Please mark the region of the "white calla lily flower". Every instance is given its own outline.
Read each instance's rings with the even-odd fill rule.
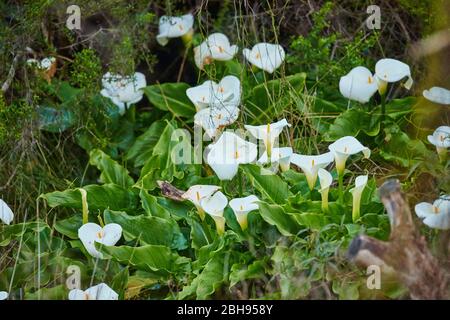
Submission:
[[[45,71],[49,71],[52,67],[56,61],[56,58],[54,57],[48,57],[41,60],[41,61],[34,59],[29,59],[27,60],[27,64],[31,66],[34,66],[39,69]]]
[[[194,48],[194,58],[196,65],[199,69],[203,69],[205,65],[210,64],[213,60],[222,61],[227,61],[232,59],[238,51],[238,47],[235,45],[231,45],[229,40],[227,36],[221,33],[213,33],[207,37],[207,39],[198,46]]]
[[[449,148],[450,146],[450,126],[440,126],[434,131],[433,135],[429,135],[428,137],[428,141],[432,144],[436,146],[438,148]]]
[[[446,158],[447,154],[447,150],[450,146],[450,127],[448,126],[440,126],[434,131],[433,135],[428,135],[428,141],[435,146],[438,154],[443,162]]]
[[[424,90],[423,92],[423,96],[428,100],[437,104],[450,105],[450,90],[440,87],[433,87],[428,90]]]
[[[14,215],[14,214],[7,204],[1,199],[0,200],[0,220],[4,223],[8,225],[13,221]]]
[[[223,234],[225,230],[225,219],[223,216],[224,210],[228,203],[228,201],[226,197],[221,191],[217,191],[215,194],[208,198],[202,199],[200,203],[203,210],[214,219],[216,226],[217,231],[219,235]]]
[[[291,162],[297,166],[302,169],[306,177],[308,185],[310,190],[313,190],[315,186],[317,180],[318,172],[320,168],[324,168],[334,161],[332,152],[330,152],[319,155],[302,155],[294,153],[291,157]]]
[[[234,76],[226,76],[218,83],[209,80],[198,86],[187,89],[186,94],[195,106],[198,111],[203,109],[209,106],[217,108],[230,107],[236,107],[240,105],[241,95],[241,84],[239,79]]]
[[[122,235],[122,227],[115,223],[106,224],[103,228],[99,225],[94,223],[86,223],[79,228],[78,233],[78,237],[82,242],[88,253],[92,256],[96,258],[103,258],[102,253],[97,250],[94,243],[100,243],[107,246],[113,246],[118,242]]]
[[[203,199],[211,197],[214,193],[218,191],[221,187],[213,185],[194,185],[189,188],[182,196],[182,198],[186,199],[193,203],[197,209],[200,216],[203,221],[205,216],[205,215],[200,203]]]
[[[266,43],[258,43],[251,49],[243,49],[243,54],[246,59],[252,64],[257,67],[269,73],[272,73],[281,65],[285,58],[285,52],[282,46],[276,44]]]
[[[387,83],[399,81],[406,77],[408,78],[404,85],[405,88],[409,90],[413,84],[413,80],[411,74],[410,67],[406,64],[398,60],[386,58],[387,59],[381,59],[376,63],[375,70],[375,74],[377,78],[378,85],[378,89],[381,95],[385,94],[387,87]]]
[[[246,141],[235,134],[230,132],[224,132],[216,142],[208,146],[207,163],[214,171],[220,180],[231,180],[237,173],[239,164],[253,163],[257,156],[257,145],[253,143]]]
[[[118,300],[119,295],[105,283],[102,283],[95,286],[91,287],[84,291],[79,289],[73,289],[70,291],[68,296],[69,300]]]
[[[293,153],[293,149],[290,147],[283,147],[281,148],[274,148],[273,147],[270,162],[267,155],[267,151],[264,152],[262,156],[258,159],[257,163],[259,164],[274,163],[278,163],[278,164],[283,172],[289,170],[291,161],[291,157]]]
[[[185,37],[192,36],[193,31],[194,17],[192,14],[188,14],[178,17],[168,16],[164,16],[160,17],[159,24],[159,33],[156,38],[158,43],[163,46],[167,44],[170,38]]]
[[[333,179],[331,173],[326,170],[322,168],[319,168],[318,173],[319,180],[321,189],[318,191],[321,193],[322,201],[322,210],[325,212],[329,211],[328,210],[328,199],[329,189],[332,183]]]
[[[362,152],[365,158],[370,158],[370,149],[362,145],[355,137],[351,136],[346,136],[337,140],[333,143],[329,145],[329,149],[332,153],[334,157],[336,164],[336,168],[339,175],[341,175],[344,173],[346,161],[350,155],[353,155]]]
[[[242,230],[246,230],[248,226],[248,222],[247,217],[249,212],[260,209],[258,203],[259,199],[256,195],[251,195],[246,197],[240,198],[235,198],[230,201],[229,204],[233,211],[240,226]]]
[[[360,209],[361,199],[363,191],[367,184],[368,180],[368,175],[364,175],[356,177],[355,182],[355,187],[350,190],[352,194],[353,199],[352,218],[353,222],[355,222],[359,219],[360,215]]]
[[[218,85],[214,81],[208,80],[203,83],[203,84],[193,87],[187,89],[186,94],[196,108],[197,111],[201,110],[209,106],[211,99],[214,95],[217,90]]]
[[[365,103],[368,102],[375,92],[378,90],[377,81],[372,74],[370,70],[361,66],[353,68],[346,76],[341,77],[339,84],[339,88],[342,95],[346,98],[357,101],[361,103]]]
[[[218,136],[223,128],[232,124],[238,119],[240,110],[238,107],[232,107],[214,108],[206,108],[199,111],[195,114],[194,119],[195,124],[202,127],[205,131],[206,135],[211,138],[214,138]]]
[[[0,291],[0,300],[4,300],[8,299],[9,295],[8,292],[4,291]]]
[[[289,127],[291,126],[285,118],[275,123],[264,125],[257,126],[249,125],[244,126],[246,130],[247,130],[257,139],[263,140],[264,144],[266,148],[267,155],[271,160],[272,155],[272,151],[275,141],[281,133],[284,127],[288,126]]]
[[[429,227],[435,229],[446,230],[450,229],[450,196],[444,196],[443,198],[435,200],[432,204],[425,202],[420,203],[415,206],[415,211],[418,217],[423,219],[423,223]]]
[[[120,114],[124,115],[126,108],[132,104],[139,102],[143,98],[143,94],[142,88],[146,87],[146,82],[145,75],[137,71],[133,76],[122,76],[108,72],[103,76],[102,81],[103,88],[100,93],[105,97],[109,98],[119,109]]]

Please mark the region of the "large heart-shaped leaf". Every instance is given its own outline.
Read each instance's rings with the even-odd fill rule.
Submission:
[[[165,111],[169,111],[176,116],[188,118],[192,118],[195,113],[195,107],[190,101],[186,94],[186,90],[191,86],[185,83],[165,83],[163,84],[157,84],[145,87],[143,90],[151,103],[156,107],[160,109]]]

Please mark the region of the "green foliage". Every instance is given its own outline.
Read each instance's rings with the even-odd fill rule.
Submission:
[[[335,89],[340,77],[346,74],[352,67],[362,65],[371,66],[374,62],[364,53],[374,47],[377,37],[375,33],[371,34],[365,34],[361,32],[355,35],[353,41],[348,42],[344,40],[344,36],[338,32],[329,32],[329,17],[334,7],[333,2],[327,2],[318,10],[313,13],[313,26],[306,36],[299,36],[292,39],[290,46],[291,54],[288,58],[292,69],[291,72],[297,72],[302,71],[308,73],[308,79],[317,82],[319,90]]]
[[[4,96],[0,91],[0,145],[5,147],[12,144],[21,138],[24,129],[27,123],[29,123],[31,119],[32,108],[24,101],[18,101],[10,105],[7,105]]]
[[[35,74],[21,80],[27,69],[20,70],[7,96],[0,95],[0,146],[20,139],[24,130],[28,130],[33,152],[52,155],[48,158],[31,158],[22,173],[38,181],[27,199],[13,198],[25,206],[24,213],[16,211],[15,225],[0,225],[0,249],[7,253],[1,263],[0,290],[12,289],[10,297],[30,299],[66,299],[68,292],[63,280],[68,266],[79,266],[83,289],[104,281],[124,298],[165,299],[224,299],[242,297],[252,299],[293,299],[322,298],[357,299],[370,297],[364,287],[365,276],[344,262],[344,253],[353,237],[363,233],[386,241],[389,235],[389,220],[377,194],[378,179],[391,174],[400,176],[407,187],[424,173],[436,180],[434,193],[449,192],[448,163],[440,163],[432,147],[411,133],[408,123],[418,100],[412,97],[401,98],[394,92],[387,100],[385,122],[381,122],[381,107],[376,96],[368,104],[350,102],[340,96],[337,88],[340,77],[359,64],[373,68],[375,44],[381,34],[356,32],[352,40],[331,28],[329,19],[336,5],[329,1],[312,14],[313,25],[305,36],[280,39],[287,52],[287,61],[273,74],[251,70],[238,58],[213,63],[200,72],[193,72],[192,49],[177,51],[180,41],[164,49],[155,46],[156,15],[148,10],[148,1],[96,1],[80,0],[83,16],[87,22],[107,17],[90,36],[56,28],[54,39],[40,34],[32,37],[36,56],[58,55],[58,72],[49,83]],[[220,182],[207,164],[193,164],[192,125],[196,109],[186,95],[186,89],[207,79],[217,81],[230,74],[238,76],[243,86],[239,120],[228,128],[242,128],[244,124],[264,124],[285,118],[293,125],[280,135],[280,146],[292,146],[296,153],[315,154],[326,152],[329,142],[348,135],[355,136],[372,150],[371,161],[359,161],[359,156],[348,159],[345,173],[343,196],[340,200],[336,184],[337,173],[333,165],[327,167],[335,180],[330,188],[328,210],[323,210],[318,181],[314,190],[309,190],[305,175],[294,167],[281,173],[253,163],[239,166],[238,175],[230,182]],[[163,196],[167,190],[160,190],[159,181],[166,181],[182,191],[196,184],[218,184],[228,199],[253,195],[259,197],[258,208],[248,214],[248,228],[243,231],[231,207],[224,210],[225,232],[219,235],[211,215],[202,219],[197,208],[188,201]],[[23,14],[8,3],[0,3],[0,13],[5,7],[18,22],[15,29],[0,19],[0,55],[0,74],[9,67],[13,48],[5,39],[15,39],[15,43],[30,44],[25,35],[39,29],[44,16],[49,15],[48,28],[61,17],[53,1],[26,1]],[[149,83],[143,90],[145,94],[139,105],[131,105],[122,116],[117,106],[99,93],[102,74],[108,71],[129,76],[137,70],[144,72]],[[116,246],[95,245],[104,257],[96,259],[89,255],[78,236],[86,203],[89,222],[100,224],[118,223],[124,231]],[[71,155],[78,160],[76,170],[58,180],[52,166],[57,154],[72,148]],[[352,220],[352,189],[356,176],[370,173],[369,181],[362,194],[360,219]],[[213,24],[216,30],[229,30],[228,21],[240,28],[232,2],[224,1]],[[401,297],[403,291],[395,284],[384,293],[389,297]],[[171,67],[166,59],[173,59],[181,77],[175,82]],[[232,43],[246,42],[247,30],[243,27]],[[154,73],[157,49],[164,63]],[[260,38],[277,31],[262,28]],[[47,146],[35,141],[42,137],[50,138]],[[68,51],[60,49],[75,41],[80,41]],[[50,188],[44,182],[48,179],[57,180]],[[193,41],[198,45],[202,38],[198,33]],[[21,179],[15,188],[27,188]],[[180,4],[172,12],[184,13]],[[416,15],[426,15],[420,5]],[[31,203],[37,207],[36,213],[27,207]],[[67,141],[71,141],[67,149],[59,149]],[[32,18],[39,22],[23,23]]]
[[[70,73],[70,80],[72,85],[77,87],[90,89],[91,91],[99,90],[99,80],[102,76],[102,67],[100,59],[94,50],[90,49],[84,49],[79,52],[75,53],[74,57],[74,61],[71,63],[72,69]]]

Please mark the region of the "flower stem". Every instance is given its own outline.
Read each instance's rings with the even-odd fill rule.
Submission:
[[[339,202],[342,203],[343,203],[343,176],[344,176],[343,172],[341,173],[338,172],[338,184],[339,198]]]
[[[383,132],[384,130],[385,124],[386,106],[386,97],[385,95],[381,95],[381,112],[380,127],[380,131]]]
[[[242,196],[243,194],[243,180],[242,171],[239,170],[238,175],[239,191],[239,195]]]

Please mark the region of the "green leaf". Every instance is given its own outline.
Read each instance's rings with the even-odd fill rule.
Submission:
[[[364,110],[357,108],[353,108],[347,110],[339,115],[329,129],[325,134],[325,139],[328,141],[334,141],[342,137],[347,136],[356,136],[362,131],[366,134],[370,136],[374,136],[378,135],[380,128],[380,113],[374,112],[368,112]]]
[[[0,225],[0,247],[7,246],[12,240],[20,238],[26,231],[32,230],[35,232],[41,232],[44,228],[48,228],[48,225],[42,221],[38,221],[40,222],[35,222],[19,223],[11,225]]]
[[[258,85],[253,88],[251,95],[251,102],[262,109],[266,109],[270,106],[272,102],[285,93],[286,90],[292,89],[297,92],[301,92],[305,83],[306,75],[305,73],[296,73],[298,74],[291,75],[281,79],[277,79],[268,81],[264,83]]]
[[[195,108],[187,96],[186,91],[190,86],[185,83],[166,83],[162,84],[157,84],[145,87],[143,90],[151,103],[156,107],[160,109],[165,111],[169,111],[176,116],[188,118],[192,118],[195,113]]]
[[[74,125],[76,121],[76,117],[72,111],[66,108],[60,107],[40,106],[37,110],[38,120],[40,129],[46,131],[56,133],[62,132],[68,129]]]
[[[161,218],[170,219],[171,216],[169,212],[163,207],[159,204],[156,197],[152,195],[151,195],[146,191],[142,189],[139,194],[141,201],[142,206],[147,214],[150,216],[156,216]]]
[[[284,204],[286,200],[290,194],[287,182],[285,182],[278,176],[256,165],[250,164],[240,166],[244,171],[249,178],[252,185],[262,194],[263,198],[268,200],[273,203]]]
[[[112,183],[120,186],[126,188],[131,187],[134,183],[133,179],[129,175],[128,169],[126,169],[102,151],[98,149],[95,149],[90,152],[90,164],[96,166],[101,172],[100,178],[102,182],[107,184]]]
[[[184,175],[183,171],[179,170],[178,166],[173,161],[173,157],[172,155],[175,150],[174,148],[180,144],[181,142],[177,140],[172,140],[172,136],[176,128],[176,123],[172,122],[168,122],[158,141],[153,149],[152,157],[148,159],[141,171],[140,177],[135,186],[142,189],[152,190],[157,187],[157,180],[166,180],[170,182],[175,178],[181,179]],[[190,147],[190,139],[189,141],[189,149]]]
[[[38,300],[36,299],[45,300],[67,300],[69,291],[65,285],[59,285],[54,287],[48,288],[41,288],[35,292],[30,293],[28,292],[25,293],[25,300]]]
[[[215,255],[208,262],[204,268],[198,276],[194,279],[190,285],[184,287],[182,291],[178,294],[178,299],[185,299],[194,296],[199,300],[203,300],[207,298],[215,292],[227,278],[228,276],[227,270],[224,266],[224,255]]]
[[[133,266],[140,270],[146,271],[162,277],[166,277],[170,274],[174,274],[179,273],[183,274],[190,271],[190,259],[180,256],[167,247],[159,245],[147,245],[139,247],[121,246],[103,246],[100,244],[96,244],[97,249],[105,254],[110,256],[115,260],[123,264]]]
[[[412,112],[413,111],[413,107],[417,102],[417,98],[415,97],[405,97],[407,98],[398,99],[394,99],[386,103],[386,114],[390,117],[395,120],[400,118]]]
[[[83,224],[81,215],[74,215],[69,218],[57,221],[54,225],[55,229],[60,233],[70,238],[71,239],[78,239],[78,230]]]
[[[244,281],[250,279],[257,279],[261,278],[265,276],[266,269],[268,257],[266,257],[261,260],[257,260],[250,264],[249,265],[245,264],[233,264],[231,268],[230,277],[229,275],[230,283],[230,287],[234,286],[239,282]]]
[[[319,230],[326,226],[328,224],[328,220],[326,216],[322,213],[304,212],[305,213],[301,213],[297,214],[297,213],[292,214],[301,226],[302,225],[313,230]]]
[[[298,233],[300,229],[300,227],[296,221],[291,215],[287,214],[281,206],[277,205],[273,205],[263,202],[259,202],[260,214],[265,221],[271,225],[276,226],[280,233],[286,236],[290,236],[294,235]]]
[[[146,216],[142,215],[138,216],[130,216],[123,212],[105,210],[104,215],[104,219],[105,223],[117,223],[122,227],[124,236],[126,241],[138,239],[141,245],[163,245],[172,249],[181,250],[187,248],[187,242],[178,225],[174,220],[168,220],[154,216]]]
[[[103,210],[108,209],[120,211],[121,210],[129,210],[135,207],[137,198],[134,193],[114,184],[107,184],[103,185],[89,185],[82,188],[87,191],[87,200],[90,211],[95,210]],[[68,189],[64,191],[56,191],[51,193],[43,194],[40,197],[46,200],[49,206],[53,208],[59,206],[81,210],[82,208],[81,194],[79,189]]]
[[[116,274],[110,284],[110,286],[115,292],[119,293],[119,297],[120,299],[124,299],[124,292],[127,286],[129,277],[129,267],[124,267],[123,270]]]
[[[155,121],[149,128],[146,132],[139,136],[131,147],[128,151],[126,155],[126,160],[133,160],[136,167],[143,166],[148,159],[152,156],[153,150],[154,147],[160,138],[166,126],[166,121]]]
[[[384,142],[381,146],[380,155],[386,160],[391,161],[403,167],[412,167],[419,161],[424,160],[429,152],[423,142],[416,139],[412,139],[396,125],[394,125],[385,129],[386,135]]]

